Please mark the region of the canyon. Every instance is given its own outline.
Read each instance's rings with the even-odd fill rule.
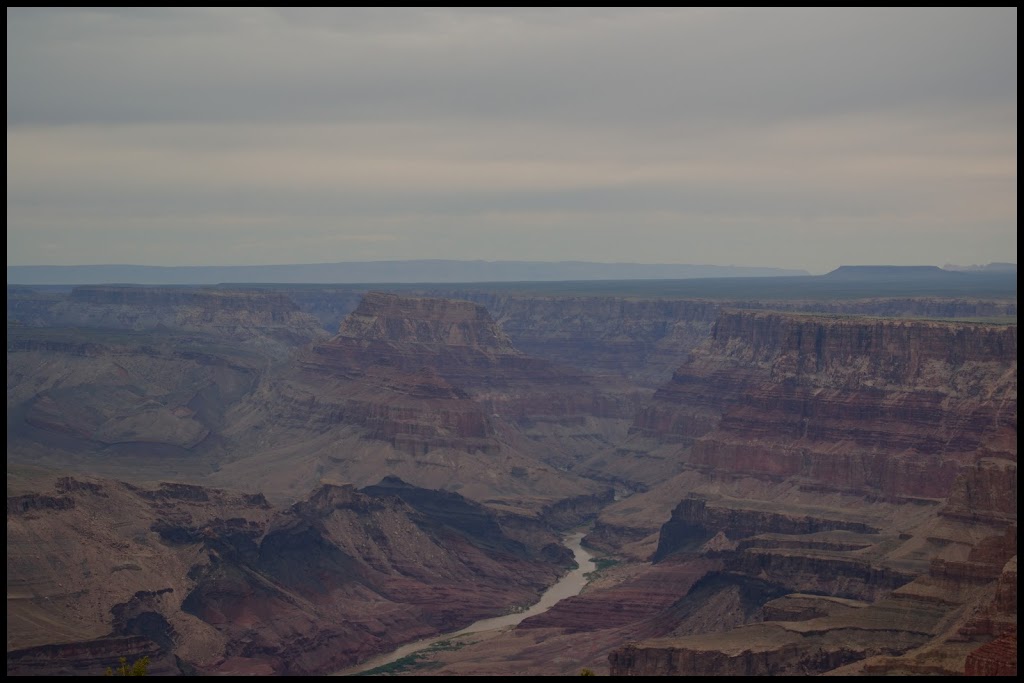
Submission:
[[[627,285],[522,287],[477,285],[186,287],[90,286],[59,289],[8,286],[8,674],[98,673],[121,657],[150,656],[154,673],[321,674],[342,669],[403,644],[530,605],[572,565],[572,554],[558,542],[567,531],[586,527],[585,543],[601,566],[581,593],[502,631],[462,635],[452,648],[429,653],[411,673],[572,675],[584,667],[610,675],[985,674],[1016,672],[1016,298],[900,291],[817,296],[813,286],[776,298],[723,281],[716,296],[636,294]],[[842,288],[856,273],[819,281]]]

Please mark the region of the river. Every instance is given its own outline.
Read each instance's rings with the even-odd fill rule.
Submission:
[[[523,612],[516,613],[480,620],[460,630],[409,643],[389,653],[377,656],[360,664],[335,673],[336,676],[352,675],[391,663],[440,641],[474,632],[508,628],[516,625],[525,619],[545,612],[562,599],[579,594],[588,581],[584,575],[597,569],[590,554],[580,545],[585,532],[578,532],[563,539],[564,545],[572,551],[578,566],[543,593],[539,601]]]

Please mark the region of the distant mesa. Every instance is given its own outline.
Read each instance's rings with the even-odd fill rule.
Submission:
[[[926,279],[948,277],[957,277],[953,272],[934,266],[855,265],[846,265],[838,268],[822,276],[834,280],[858,280],[901,279]]]
[[[959,266],[948,264],[941,268],[929,265],[910,266],[894,265],[844,265],[822,276],[830,280],[862,281],[893,281],[934,280],[951,281],[966,274],[973,275],[994,275],[1003,276],[1016,273],[1016,263],[991,263],[987,265]]]

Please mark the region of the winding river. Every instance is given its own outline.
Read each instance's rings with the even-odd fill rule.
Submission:
[[[585,574],[594,571],[596,567],[590,554],[580,545],[585,532],[578,532],[563,539],[565,546],[573,551],[578,567],[562,578],[543,593],[539,601],[533,605],[526,611],[480,620],[460,630],[409,643],[389,653],[377,656],[358,665],[335,673],[336,676],[352,675],[388,664],[420,650],[424,649],[437,642],[470,633],[512,627],[529,617],[545,612],[562,599],[579,594],[587,582]]]

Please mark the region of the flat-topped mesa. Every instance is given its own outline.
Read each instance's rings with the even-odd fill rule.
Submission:
[[[1016,382],[1017,326],[836,317],[749,311],[722,311],[711,338],[696,350],[636,417],[633,433],[685,446],[684,461],[698,468],[779,478],[796,477],[840,490],[897,496],[947,497],[960,468],[987,456],[1016,461]]]
[[[337,336],[313,346],[301,356],[300,363],[307,372],[349,379],[383,371],[418,376],[431,374],[476,397],[508,404],[528,395],[531,401],[536,401],[538,390],[575,393],[577,404],[587,388],[578,371],[557,367],[550,362],[522,354],[512,344],[508,337],[483,306],[468,301],[402,296],[388,293],[370,292],[342,323]],[[500,412],[492,405],[490,412]]]
[[[518,352],[485,308],[471,302],[370,293],[340,326],[339,335],[301,350],[290,364],[276,367],[272,378],[252,395],[236,437],[302,454],[303,459],[318,453],[349,482],[367,484],[367,477],[391,472],[417,484],[434,487],[476,484],[459,478],[486,468],[487,496],[518,494],[528,486],[562,498],[593,492],[590,482],[556,481],[555,470],[582,450],[605,443],[608,433],[624,432],[637,403],[629,393],[622,397],[580,373]],[[576,437],[566,446],[562,433],[569,430]]]
[[[444,299],[409,297],[380,292],[370,292],[365,295],[356,309],[341,323],[338,337],[368,341],[384,341],[395,344],[417,344],[474,347],[489,353],[518,354],[508,337],[495,322],[485,307],[468,301]]]
[[[821,277],[831,279],[851,279],[868,281],[883,279],[914,279],[942,277],[957,277],[953,271],[944,270],[936,266],[855,265],[843,265]]]

